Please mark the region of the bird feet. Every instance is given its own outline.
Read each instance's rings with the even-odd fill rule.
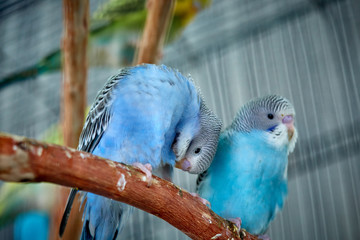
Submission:
[[[237,218],[232,218],[226,219],[229,221],[235,224],[238,229],[239,232],[241,229],[241,223],[242,223],[240,218],[239,217]]]
[[[144,164],[137,162],[136,162],[132,164],[135,168],[137,168],[143,172],[146,175],[144,181],[148,182],[147,183],[147,187],[150,187],[152,183],[152,166],[148,163]]]
[[[205,205],[209,207],[211,207],[211,205],[209,201],[203,198],[201,198],[199,194],[195,193],[189,193],[193,196],[199,201]]]

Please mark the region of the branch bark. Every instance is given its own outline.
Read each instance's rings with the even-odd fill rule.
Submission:
[[[143,34],[142,38],[138,52],[138,56],[135,64],[148,63],[157,63],[158,60],[162,53],[162,46],[164,42],[165,35],[169,26],[170,18],[173,11],[174,5],[174,0],[148,0],[147,5],[148,11]]]
[[[63,100],[62,109],[63,125],[64,141],[65,145],[75,148],[78,143],[78,139],[82,130],[84,120],[86,105],[86,95],[87,63],[87,50],[89,18],[89,0],[83,0],[78,1],[68,0],[63,0],[63,10],[64,20],[63,24],[64,28],[62,43],[63,57]]]
[[[39,142],[31,139],[0,133],[0,179],[5,181],[24,182],[49,182],[70,187],[76,187],[83,191],[87,191],[129,204],[163,219],[193,239],[241,239],[233,224],[221,218],[186,191],[169,182],[155,176],[154,175],[152,185],[148,187],[143,173],[138,170],[126,165],[98,157],[85,152],[77,151],[71,148]],[[242,239],[257,239],[257,237],[241,231]]]

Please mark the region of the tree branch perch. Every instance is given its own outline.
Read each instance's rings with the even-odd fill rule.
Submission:
[[[143,173],[138,170],[126,165],[101,158],[88,153],[61,146],[39,142],[31,139],[0,133],[0,179],[5,181],[24,182],[49,182],[79,189],[97,194],[129,204],[163,219],[193,239],[240,239],[233,224],[223,219],[194,198],[191,194],[173,184],[155,176],[151,186],[147,187]],[[244,232],[241,237],[245,239],[257,239],[256,237]]]

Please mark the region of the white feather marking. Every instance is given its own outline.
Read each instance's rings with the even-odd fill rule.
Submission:
[[[285,125],[284,124],[280,124],[273,132],[267,132],[267,142],[271,145],[278,149],[280,149],[287,145],[289,143],[288,138],[287,129]]]
[[[296,141],[297,143],[298,134],[297,130],[295,127],[293,135],[289,143],[288,152],[289,153],[293,152],[295,147]]]

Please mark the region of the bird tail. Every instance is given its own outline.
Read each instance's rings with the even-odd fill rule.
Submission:
[[[69,218],[73,203],[74,200],[78,190],[74,188],[72,188],[68,198],[67,202],[62,219],[60,225],[59,231],[59,235],[61,238],[63,234],[65,230],[65,229],[68,219]]]
[[[115,240],[120,233],[132,210],[132,207],[124,203],[116,201],[97,195],[91,193],[87,193],[83,219],[84,219],[83,227],[81,236],[80,240]]]
[[[99,239],[91,234],[90,225],[89,221],[88,220],[84,222],[83,230],[82,231],[80,240],[94,240]],[[119,232],[119,229],[117,229],[117,226],[112,226],[109,228],[114,228],[114,232],[115,231],[110,237],[111,237],[111,240],[116,240]],[[103,228],[105,226],[100,226],[100,228]],[[109,227],[108,225],[107,227]]]
[[[84,222],[83,230],[82,231],[80,240],[91,240],[96,239],[91,235],[90,230],[89,222],[88,220]]]

